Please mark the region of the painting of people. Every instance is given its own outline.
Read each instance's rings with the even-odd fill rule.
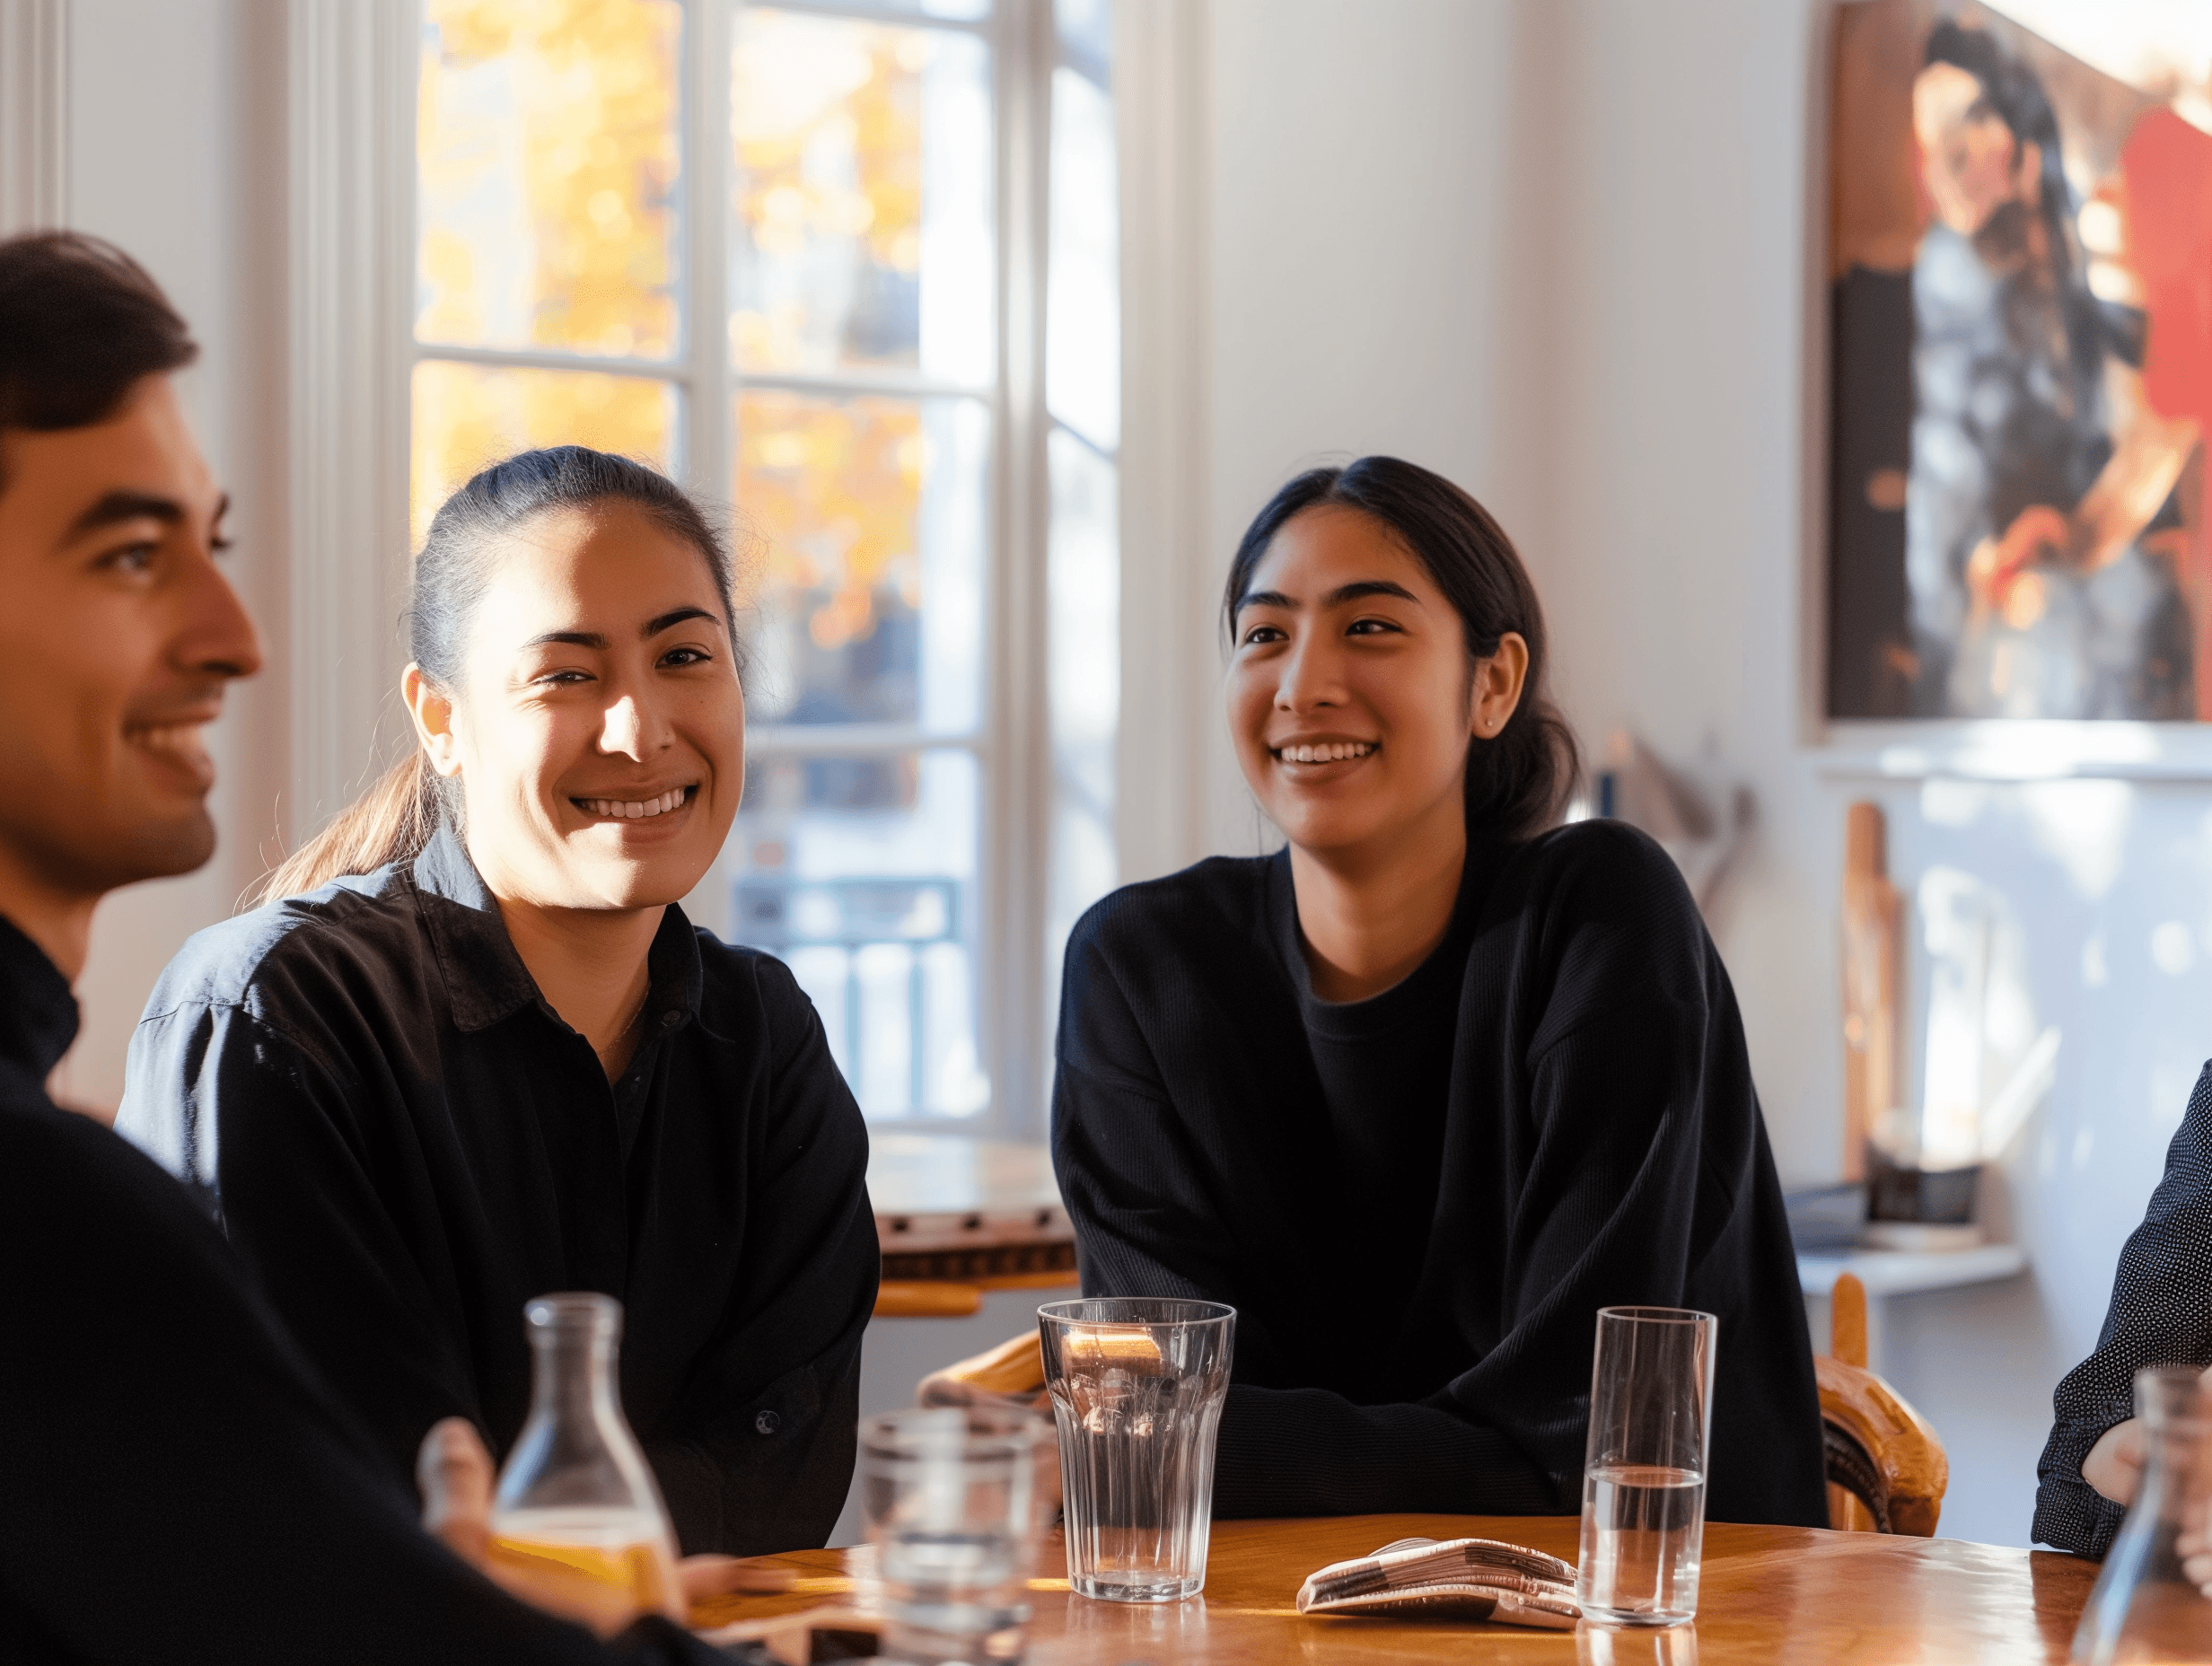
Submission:
[[[2206,514],[2205,431],[2212,423],[2212,6],[2146,8],[2045,0],[1860,0],[1837,7],[1829,158],[1830,382],[1826,709],[1830,719],[2014,718],[2196,721],[2212,717],[2212,544]]]

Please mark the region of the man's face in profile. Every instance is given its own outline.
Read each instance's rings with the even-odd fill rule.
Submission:
[[[218,714],[225,682],[259,668],[260,647],[236,596],[214,563],[226,504],[188,427],[169,375],[143,379],[112,416],[95,425],[52,432],[0,430],[0,859],[17,880],[58,897],[87,897],[136,880],[190,871],[208,859],[215,838],[205,802],[215,777],[202,731]]]

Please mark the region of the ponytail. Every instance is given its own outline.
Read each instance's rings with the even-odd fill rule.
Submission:
[[[312,891],[338,877],[368,873],[391,864],[413,859],[430,841],[443,817],[443,784],[420,749],[388,770],[365,792],[270,874],[251,901],[257,907]]]

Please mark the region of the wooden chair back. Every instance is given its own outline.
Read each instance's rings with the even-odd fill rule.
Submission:
[[[1866,1368],[1866,1299],[1863,1282],[1848,1271],[1839,1276],[1831,1294],[1831,1354],[1815,1358],[1822,1418],[1830,1524],[1836,1530],[1933,1537],[1948,1481],[1948,1463],[1940,1438],[1931,1425],[1883,1379]]]

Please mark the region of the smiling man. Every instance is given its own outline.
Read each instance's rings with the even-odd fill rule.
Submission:
[[[94,904],[113,887],[196,868],[215,846],[206,801],[214,773],[200,737],[228,683],[259,666],[254,631],[216,565],[225,501],[185,423],[171,375],[195,356],[186,328],[144,271],[109,245],[64,233],[0,241],[0,1661],[39,1663],[707,1661],[724,1658],[660,1620],[644,1622],[615,1649],[510,1599],[419,1530],[409,1489],[381,1472],[373,1446],[313,1374],[215,1231],[168,1175],[103,1127],[54,1107],[41,1086],[77,1029],[70,984],[82,969]]]

